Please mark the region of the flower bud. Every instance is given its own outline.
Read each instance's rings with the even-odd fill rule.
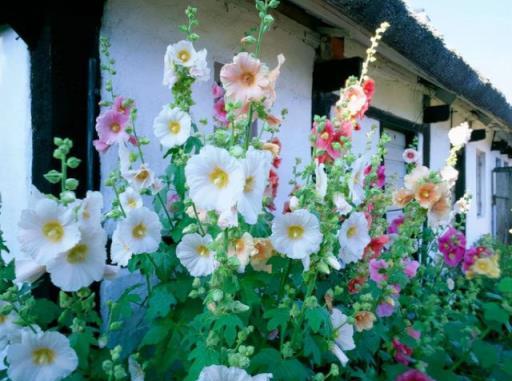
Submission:
[[[81,162],[81,160],[75,157],[71,157],[67,159],[66,164],[68,167],[73,169],[78,167]]]

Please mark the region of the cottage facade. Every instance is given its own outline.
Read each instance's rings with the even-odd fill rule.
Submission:
[[[275,110],[288,109],[288,114],[279,136],[284,144],[278,205],[282,205],[290,191],[287,178],[297,157],[308,159],[310,155],[308,136],[313,113],[328,113],[335,92],[343,83],[335,83],[341,72],[357,74],[358,60],[363,57],[374,29],[382,21],[387,20],[393,25],[379,50],[378,60],[369,73],[376,82],[376,94],[367,118],[361,123],[362,131],[354,135],[355,149],[362,153],[367,145],[367,134],[374,125],[377,133],[372,136],[370,144],[374,148],[380,133],[386,132],[392,137],[386,162],[389,178],[399,182],[405,168],[400,153],[414,138],[418,138],[423,163],[434,169],[441,168],[449,152],[448,130],[466,120],[477,131],[459,159],[461,175],[457,188],[458,198],[466,191],[474,197],[466,226],[467,241],[472,242],[484,234],[498,232],[501,239],[506,239],[511,220],[509,192],[510,167],[512,163],[512,108],[497,90],[480,78],[461,58],[450,52],[428,27],[414,18],[401,0],[370,1],[316,0],[282,1],[273,29],[265,37],[262,59],[272,67],[277,63],[277,55],[282,52],[287,58],[277,85],[278,95]],[[183,12],[190,0],[108,0],[81,5],[86,15],[79,26],[79,36],[88,53],[82,57],[70,40],[58,40],[57,32],[66,25],[55,16],[72,9],[42,8],[40,30],[30,31],[14,11],[8,12],[0,36],[0,132],[4,138],[0,142],[0,189],[4,203],[0,222],[10,246],[16,248],[15,223],[21,210],[29,203],[29,183],[44,187],[39,171],[52,164],[42,158],[42,151],[48,155],[51,135],[70,135],[75,138],[78,150],[85,159],[83,173],[84,187],[105,189],[100,185],[117,161],[113,151],[101,157],[100,163],[92,150],[90,139],[98,110],[95,105],[101,83],[96,40],[100,34],[110,39],[118,73],[113,82],[116,93],[135,98],[139,112],[138,132],[152,137],[152,120],[172,95],[162,84],[163,55],[167,45],[182,38],[177,27],[184,20]],[[211,118],[213,102],[210,91],[219,64],[227,63],[239,49],[240,37],[258,21],[251,1],[217,0],[197,0],[192,3],[199,9],[201,39],[197,45],[208,50],[208,63],[214,77],[210,82],[196,84],[194,88],[197,103],[192,110],[194,119]],[[45,44],[56,46],[56,54],[64,54],[71,48],[66,65],[56,62],[54,70],[45,66]],[[147,160],[157,172],[165,167],[158,144],[154,138],[147,151]],[[70,78],[74,86],[58,84],[58,78]],[[326,86],[321,77],[331,75],[334,82]],[[40,113],[52,111],[52,118],[41,119]],[[68,66],[79,62],[75,74]],[[76,103],[69,99],[75,94],[79,97]],[[46,96],[48,104],[39,104]],[[51,79],[46,84],[40,76]],[[107,204],[112,197],[107,191]]]

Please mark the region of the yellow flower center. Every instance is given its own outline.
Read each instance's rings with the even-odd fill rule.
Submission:
[[[329,138],[329,134],[327,132],[323,132],[320,136],[322,140],[327,140]]]
[[[428,199],[430,196],[430,192],[427,190],[423,190],[421,193],[421,197],[425,199]]]
[[[298,225],[290,225],[288,228],[288,236],[289,238],[294,240],[302,238],[302,237],[304,234],[304,229],[302,226]]]
[[[39,347],[41,348],[34,349],[32,352],[32,362],[37,365],[48,365],[52,364],[55,360],[56,355],[54,351],[52,349],[45,347]]]
[[[137,200],[134,198],[129,198],[127,202],[127,204],[130,208],[135,209],[137,206]]]
[[[117,123],[115,123],[111,125],[111,131],[115,133],[117,133],[121,130],[121,126]]]
[[[242,74],[241,79],[243,83],[247,86],[251,86],[254,84],[255,80],[255,76],[250,72],[246,72]]]
[[[5,323],[5,322],[7,319],[8,318],[4,315],[0,314],[0,325]]]
[[[138,181],[142,182],[146,180],[149,176],[149,171],[145,169],[143,169],[139,171],[135,177]]]
[[[347,230],[347,237],[350,238],[351,238],[357,234],[357,227],[355,226],[350,226]]]
[[[242,253],[245,249],[245,241],[241,238],[237,240],[236,239],[235,247],[235,251],[238,253]]]
[[[209,256],[209,252],[208,248],[204,245],[200,245],[196,247],[196,250],[197,254],[204,257]]]
[[[191,58],[191,55],[189,51],[185,49],[183,49],[178,52],[177,56],[179,60],[185,63]]]
[[[246,178],[244,188],[244,192],[246,193],[251,192],[254,188],[254,181],[255,181],[253,176],[250,176]]]
[[[210,173],[209,178],[212,183],[219,189],[221,189],[227,186],[229,181],[229,176],[225,171],[218,167],[215,167],[213,171]]]
[[[80,263],[84,262],[87,257],[88,253],[88,249],[87,245],[83,244],[78,244],[72,248],[67,255],[67,261],[72,264]]]
[[[62,225],[59,221],[55,220],[52,220],[43,225],[42,230],[44,236],[49,240],[55,243],[60,242],[62,239],[64,235],[64,229]]]
[[[174,121],[170,121],[168,125],[168,128],[171,133],[176,135],[177,134],[180,132],[181,128],[180,122],[172,120]]]
[[[141,239],[144,238],[147,232],[147,227],[142,223],[138,223],[140,224],[135,225],[132,230],[132,234],[133,238],[137,239]]]

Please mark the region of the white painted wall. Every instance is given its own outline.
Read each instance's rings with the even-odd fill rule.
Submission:
[[[183,38],[183,34],[178,32],[178,25],[184,22],[184,10],[190,2],[186,0],[150,0],[142,2],[135,0],[109,0],[106,5],[101,33],[110,39],[112,46],[111,52],[116,61],[117,76],[114,81],[115,93],[135,98],[139,111],[138,130],[152,139],[152,121],[164,104],[169,103],[171,96],[170,91],[162,85],[163,58],[166,46]],[[278,97],[274,109],[277,115],[285,107],[289,113],[279,136],[283,144],[280,188],[276,205],[279,210],[290,189],[287,181],[296,156],[306,158],[310,155],[308,136],[310,128],[312,75],[315,52],[313,47],[303,42],[302,39],[307,29],[283,16],[279,16],[274,28],[267,34],[263,45],[262,58],[271,67],[276,66],[278,54],[282,52],[286,58],[277,86]],[[233,55],[239,51],[239,42],[244,33],[257,24],[257,15],[250,4],[242,1],[198,0],[193,3],[198,8],[200,24],[197,31],[202,37],[196,45],[198,49],[207,48],[209,66],[213,74],[213,65],[215,61],[223,63],[230,62]],[[197,83],[194,88],[196,105],[192,110],[193,117],[196,121],[204,117],[211,119],[212,111],[211,82]],[[159,172],[165,167],[157,141],[152,142],[145,150],[149,164]],[[101,172],[103,180],[115,163],[115,154],[113,150],[102,158]]]
[[[30,62],[28,48],[21,38],[10,28],[4,28],[0,27],[0,136],[2,136],[0,143],[0,192],[2,200],[2,208],[0,212],[0,227],[4,232],[4,236],[11,251],[11,255],[4,258],[8,260],[19,250],[16,237],[17,225],[21,210],[27,207],[31,181],[32,147],[32,139],[30,105]]]

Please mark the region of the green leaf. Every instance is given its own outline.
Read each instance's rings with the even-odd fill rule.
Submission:
[[[244,324],[238,316],[231,314],[227,315],[224,315],[218,318],[214,324],[214,328],[217,332],[222,333],[224,338],[229,345],[233,345],[235,341],[237,334],[237,328],[240,329],[244,327]]]
[[[306,357],[311,357],[314,364],[320,364],[322,356],[319,342],[320,343],[322,339],[320,337],[311,335],[306,333],[304,340],[304,345],[303,352]]]
[[[37,322],[40,326],[45,327],[58,318],[60,312],[60,308],[53,302],[45,298],[35,299],[35,303],[33,311],[36,313],[36,318]]]
[[[95,340],[90,332],[84,331],[86,332],[73,333],[69,336],[70,344],[75,351],[78,357],[79,361],[79,366],[82,368],[88,368],[88,360],[91,345],[95,344]]]
[[[288,308],[280,307],[282,308],[277,308],[269,310],[264,313],[264,318],[269,319],[267,326],[268,330],[273,330],[279,327],[284,327],[287,323],[289,319],[289,315],[290,311]]]
[[[326,336],[330,335],[331,331],[330,318],[327,310],[321,307],[316,307],[311,309],[307,309],[305,313],[306,320],[311,330],[316,333],[322,330],[323,335]]]
[[[484,368],[488,369],[494,366],[498,361],[498,352],[496,347],[486,342],[481,340],[476,340],[473,344],[472,350],[478,359],[479,364]]]
[[[153,322],[149,329],[146,333],[142,341],[141,345],[154,345],[162,341],[166,338],[169,333],[171,326],[170,328],[169,322],[164,320],[163,320]]]
[[[295,359],[291,360],[283,360],[279,351],[272,348],[265,348],[260,351],[252,358],[250,367],[251,373],[273,373],[273,379],[283,381],[303,381],[310,380],[312,375],[311,371],[305,367],[302,363]]]
[[[165,283],[161,283],[154,287],[150,295],[149,300],[149,306],[146,315],[147,320],[152,320],[158,317],[163,317],[167,315],[170,311],[172,305],[176,304],[176,300],[172,292],[170,285]]]
[[[497,288],[500,292],[507,293],[512,293],[512,278],[510,277],[506,277],[502,279],[501,279],[497,286]]]
[[[496,303],[489,302],[483,304],[484,313],[484,317],[486,321],[491,322],[497,322],[503,324],[508,322],[509,317],[507,312]]]

